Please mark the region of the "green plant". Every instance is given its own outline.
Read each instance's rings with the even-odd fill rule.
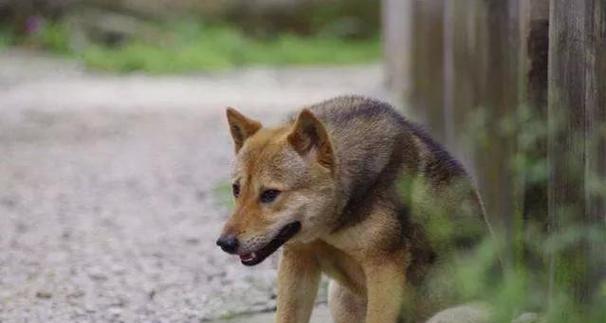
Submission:
[[[65,24],[60,22],[44,21],[37,30],[28,35],[20,36],[18,38],[18,42],[24,43],[31,47],[44,49],[55,53],[67,55],[71,54],[70,41],[70,34],[68,26]],[[17,37],[13,36],[16,40]]]
[[[156,26],[158,32],[151,35],[137,35],[128,38],[117,47],[101,43],[91,43],[86,47],[75,50],[71,43],[71,36],[75,27],[63,22],[46,21],[34,32],[26,36],[16,37],[11,31],[0,29],[0,48],[15,44],[23,44],[31,48],[41,49],[82,60],[89,68],[117,72],[128,72],[139,71],[157,74],[219,70],[248,65],[268,65],[351,64],[371,62],[380,58],[380,41],[378,37],[366,39],[345,39],[334,36],[305,36],[290,34],[277,34],[269,38],[256,38],[245,33],[234,26],[222,25],[208,25],[187,20],[183,22],[173,22]]]
[[[4,28],[0,26],[0,50],[4,49],[8,47],[14,43],[14,35],[12,31],[7,28]]]
[[[134,40],[118,48],[95,46],[86,49],[80,54],[86,65],[96,69],[122,72],[141,71],[153,73],[175,73],[223,69],[247,65],[332,64],[347,64],[369,62],[378,58],[380,54],[379,39],[363,40],[343,40],[335,38],[304,37],[285,34],[269,40],[262,40],[249,37],[233,28],[222,26],[205,26],[197,24],[182,24],[172,28],[165,39],[153,44],[140,40]]]
[[[461,301],[481,300],[489,303],[493,311],[493,322],[509,322],[521,313],[534,312],[539,314],[540,323],[591,322],[606,322],[606,277],[592,271],[606,263],[603,251],[606,244],[606,227],[603,222],[597,220],[592,223],[577,223],[579,210],[563,208],[562,224],[557,228],[546,229],[546,204],[540,207],[522,208],[511,215],[513,224],[508,233],[496,227],[497,243],[488,240],[469,258],[454,263],[456,275],[452,277]],[[518,146],[515,154],[511,155],[508,161],[512,176],[526,179],[526,184],[547,187],[549,178],[549,166],[545,157],[537,148],[551,135],[545,121],[526,107],[520,107],[510,115],[490,118],[486,113],[491,113],[491,109],[481,109],[481,113],[472,113],[468,118],[472,125],[464,136],[467,146],[480,151],[488,145],[494,145],[488,132],[497,128],[499,134],[515,140]],[[603,197],[606,193],[604,176],[594,176],[592,183],[592,193]],[[497,254],[507,255],[500,275],[493,274]],[[589,286],[583,286],[583,294],[579,295],[578,288],[588,280]],[[491,126],[486,120],[494,120]],[[526,200],[521,203],[534,203]],[[503,239],[508,234],[510,239]]]

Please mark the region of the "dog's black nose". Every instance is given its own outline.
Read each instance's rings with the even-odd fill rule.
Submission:
[[[231,254],[235,253],[238,247],[239,243],[236,237],[232,235],[227,235],[229,236],[223,236],[218,239],[216,243],[224,251]]]

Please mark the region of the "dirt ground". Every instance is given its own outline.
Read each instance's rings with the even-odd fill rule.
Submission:
[[[201,322],[229,318],[244,314],[247,323],[253,323],[251,313],[271,311],[275,305],[276,256],[255,268],[245,268],[238,260],[223,253],[215,245],[215,240],[229,211],[226,186],[233,149],[224,118],[224,107],[233,106],[264,121],[275,122],[297,107],[337,95],[357,93],[385,98],[380,66],[274,69],[258,68],[200,75],[155,77],[140,75],[118,76],[86,72],[76,64],[19,52],[0,53],[0,322]],[[325,306],[321,306],[314,322],[328,321]],[[256,321],[265,322],[272,320],[265,314]]]

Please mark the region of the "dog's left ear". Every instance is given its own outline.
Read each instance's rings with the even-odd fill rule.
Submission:
[[[308,109],[304,109],[298,116],[291,132],[287,137],[288,141],[297,152],[302,156],[306,155],[313,150],[316,154],[317,161],[323,166],[331,170],[334,168],[334,158],[332,146],[327,132],[321,121]]]
[[[233,108],[229,107],[226,109],[226,113],[230,129],[231,134],[234,141],[236,153],[241,149],[245,142],[248,138],[256,133],[262,126],[260,122],[250,119],[246,117]]]

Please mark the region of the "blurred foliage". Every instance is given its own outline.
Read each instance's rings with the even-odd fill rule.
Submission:
[[[90,68],[108,71],[126,72],[139,71],[154,73],[176,73],[215,70],[250,65],[325,64],[347,64],[371,62],[380,59],[379,20],[379,3],[367,0],[344,1],[334,0],[322,2],[314,0],[254,1],[213,1],[201,3],[188,0],[174,2],[152,1],[93,0],[89,1],[43,1],[45,5],[29,0],[23,2],[9,1],[4,7],[0,4],[0,26],[5,26],[4,31],[0,30],[0,47],[14,45],[32,49],[45,50],[82,60]]]
[[[13,32],[8,28],[4,28],[0,27],[0,50],[4,49],[14,44],[14,40],[13,38],[14,32]]]
[[[604,288],[606,280],[596,281],[595,286],[602,286],[581,303],[576,300],[570,291],[553,286],[550,294],[549,271],[539,271],[523,263],[505,267],[500,275],[494,273],[494,264],[498,262],[497,255],[504,253],[504,245],[487,240],[477,251],[473,257],[455,262],[455,274],[449,277],[453,280],[458,299],[462,302],[476,302],[480,300],[489,304],[492,311],[493,323],[508,323],[523,313],[537,313],[539,318],[538,323],[565,323],[576,322],[597,323],[606,322],[606,292]],[[577,237],[577,240],[563,239],[558,234],[546,235],[534,235],[527,242],[534,247],[541,246],[538,250],[547,257],[556,251],[544,246],[556,241],[563,245],[570,246],[582,240],[590,239],[594,243],[603,245],[606,243],[605,232],[589,234],[591,238],[584,237],[587,232],[597,228],[570,228],[568,233]]]
[[[454,280],[458,299],[462,302],[483,300],[489,304],[493,311],[493,322],[508,322],[525,312],[538,313],[538,323],[559,323],[578,322],[597,323],[606,322],[606,271],[606,223],[597,219],[593,222],[578,223],[578,210],[571,209],[561,214],[559,227],[548,226],[547,203],[539,204],[542,208],[525,206],[534,203],[531,196],[524,196],[515,213],[511,215],[514,226],[508,238],[504,228],[494,227],[496,235],[479,247],[472,257],[454,260],[454,267],[456,274],[451,276]],[[524,180],[527,189],[532,186],[547,188],[549,166],[544,154],[537,151],[547,143],[547,139],[555,129],[548,129],[546,120],[536,113],[536,109],[521,105],[510,115],[498,118],[490,115],[492,109],[478,109],[467,116],[468,126],[463,136],[466,149],[482,153],[483,148],[495,143],[490,140],[490,128],[496,129],[497,133],[516,142],[516,152],[508,161],[511,176]],[[594,194],[601,199],[606,199],[606,179],[596,174],[590,174]],[[495,273],[495,263],[500,263],[499,258],[504,258],[501,274]],[[583,288],[586,293],[579,297],[578,288]],[[449,222],[445,221],[440,225],[449,226]],[[584,141],[580,145],[592,144]],[[452,227],[450,231],[461,230]],[[603,129],[601,136],[606,135]]]
[[[380,2],[375,0],[282,0],[278,1],[258,0],[254,1],[238,1],[226,15],[226,19],[236,25],[243,26],[248,33],[264,36],[283,31],[291,33],[306,35],[327,35],[350,38],[368,38],[378,34],[380,30]]]
[[[241,28],[244,32],[257,35],[271,35],[284,32],[305,35],[332,33],[340,36],[371,37],[379,33],[380,23],[380,2],[375,0],[203,0],[76,0],[0,0],[0,23],[14,24],[20,30],[26,17],[37,16],[56,19],[70,14],[77,14],[80,10],[92,8],[125,14],[135,17],[161,21],[169,21],[182,18],[186,16],[194,20],[202,20],[214,23],[227,23]]]
[[[48,23],[50,24],[45,24],[36,32],[31,34],[25,39],[25,43],[30,46],[35,47],[52,50],[53,52],[61,54],[71,54],[70,40],[68,33],[68,27],[64,24],[60,24]]]
[[[102,46],[91,46],[82,51],[81,56],[88,66],[98,69],[123,72],[140,71],[155,73],[172,73],[221,69],[247,65],[325,64],[344,64],[372,62],[380,57],[380,42],[378,38],[363,40],[345,40],[334,37],[305,37],[289,34],[283,34],[269,40],[256,39],[246,35],[234,28],[226,26],[208,26],[184,23],[173,27],[164,43],[151,43],[140,40],[131,41],[117,48]]]

